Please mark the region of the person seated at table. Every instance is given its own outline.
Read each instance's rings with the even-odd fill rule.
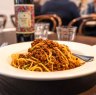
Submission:
[[[49,0],[51,1],[47,1],[42,7],[41,10],[41,14],[56,14],[60,16],[62,20],[63,24],[64,25],[68,25],[69,22],[75,18],[79,17],[80,16],[78,8],[75,3],[68,0],[69,1],[61,0]]]

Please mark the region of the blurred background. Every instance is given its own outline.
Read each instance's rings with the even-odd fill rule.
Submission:
[[[0,14],[6,14],[8,18],[7,22],[6,25],[7,23],[6,28],[14,27],[13,26],[10,20],[10,15],[13,14],[14,14],[14,0],[3,0],[1,1],[0,2]],[[81,0],[69,0],[75,2],[77,6],[79,5],[80,1]],[[40,4],[42,5],[47,1],[49,0],[41,0],[41,3]],[[88,2],[92,2],[94,0],[88,0]],[[34,0],[36,1],[38,0]],[[66,1],[68,0],[64,0]],[[6,2],[6,3],[5,4],[5,2]]]

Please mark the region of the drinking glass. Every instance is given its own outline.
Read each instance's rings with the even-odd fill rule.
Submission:
[[[35,25],[35,29],[34,36],[35,34],[35,39],[42,38],[43,39],[47,39],[48,37],[49,25],[49,23],[36,23]]]
[[[60,26],[56,28],[57,30],[57,34],[58,40],[70,41],[74,41],[75,35],[76,35],[76,31],[77,27],[74,26],[69,28],[66,26]]]

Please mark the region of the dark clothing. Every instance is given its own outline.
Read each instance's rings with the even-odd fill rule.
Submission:
[[[41,6],[39,2],[34,2],[33,5],[34,3],[35,12],[35,16],[37,16],[41,14],[40,11],[41,13]]]
[[[54,1],[48,1],[42,6],[41,11],[42,14],[49,14],[54,13],[60,16],[62,20],[63,24],[64,25],[68,25],[68,24],[71,20],[80,16],[79,13],[78,7],[72,2],[66,1],[68,2],[64,2],[60,0],[61,1],[57,0],[59,1],[52,0]]]

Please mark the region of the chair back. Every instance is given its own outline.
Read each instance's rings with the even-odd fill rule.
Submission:
[[[88,27],[91,29],[90,34],[89,32],[90,36],[91,36],[92,33],[91,31],[94,31],[92,28],[95,26],[96,28],[96,15],[90,15],[92,16],[88,18],[84,20],[83,20],[79,27],[78,32],[80,35],[83,34],[85,33],[83,33],[85,28]],[[90,31],[86,31],[87,32],[88,32]],[[95,35],[96,37],[96,32]],[[93,25],[92,23],[93,21]],[[90,22],[91,22],[91,23],[90,24]],[[94,24],[94,22],[95,22],[95,23]],[[89,24],[88,25],[88,23],[89,23]]]
[[[46,14],[53,17],[54,17],[57,23],[57,26],[61,26],[62,24],[62,22],[61,17],[56,14]]]
[[[84,27],[86,24],[86,22],[91,21],[95,21],[96,19],[96,15],[94,14],[89,14],[91,15],[86,15],[76,18],[69,22],[68,27],[74,26],[74,24],[80,21],[81,21],[79,26],[78,27],[78,34],[81,34],[79,35],[83,34],[83,31],[82,31]]]
[[[14,14],[10,16],[11,21],[14,27],[16,27],[15,16]]]
[[[4,28],[5,28],[7,20],[7,16],[3,14],[0,14],[0,26]]]
[[[51,29],[49,30],[54,31],[56,30],[56,23],[57,25],[55,18],[50,15],[40,15],[35,17],[35,22],[38,22],[36,23],[41,22],[47,22],[53,25],[52,26],[52,28],[50,25]]]
[[[56,27],[59,26],[63,25],[62,24],[62,21],[60,17],[58,15],[54,14],[45,14],[47,15],[43,15],[35,16],[35,22],[50,22],[52,25],[51,31],[56,31]],[[14,27],[16,27],[15,19],[15,15],[11,15],[11,17],[10,15],[11,21]]]

